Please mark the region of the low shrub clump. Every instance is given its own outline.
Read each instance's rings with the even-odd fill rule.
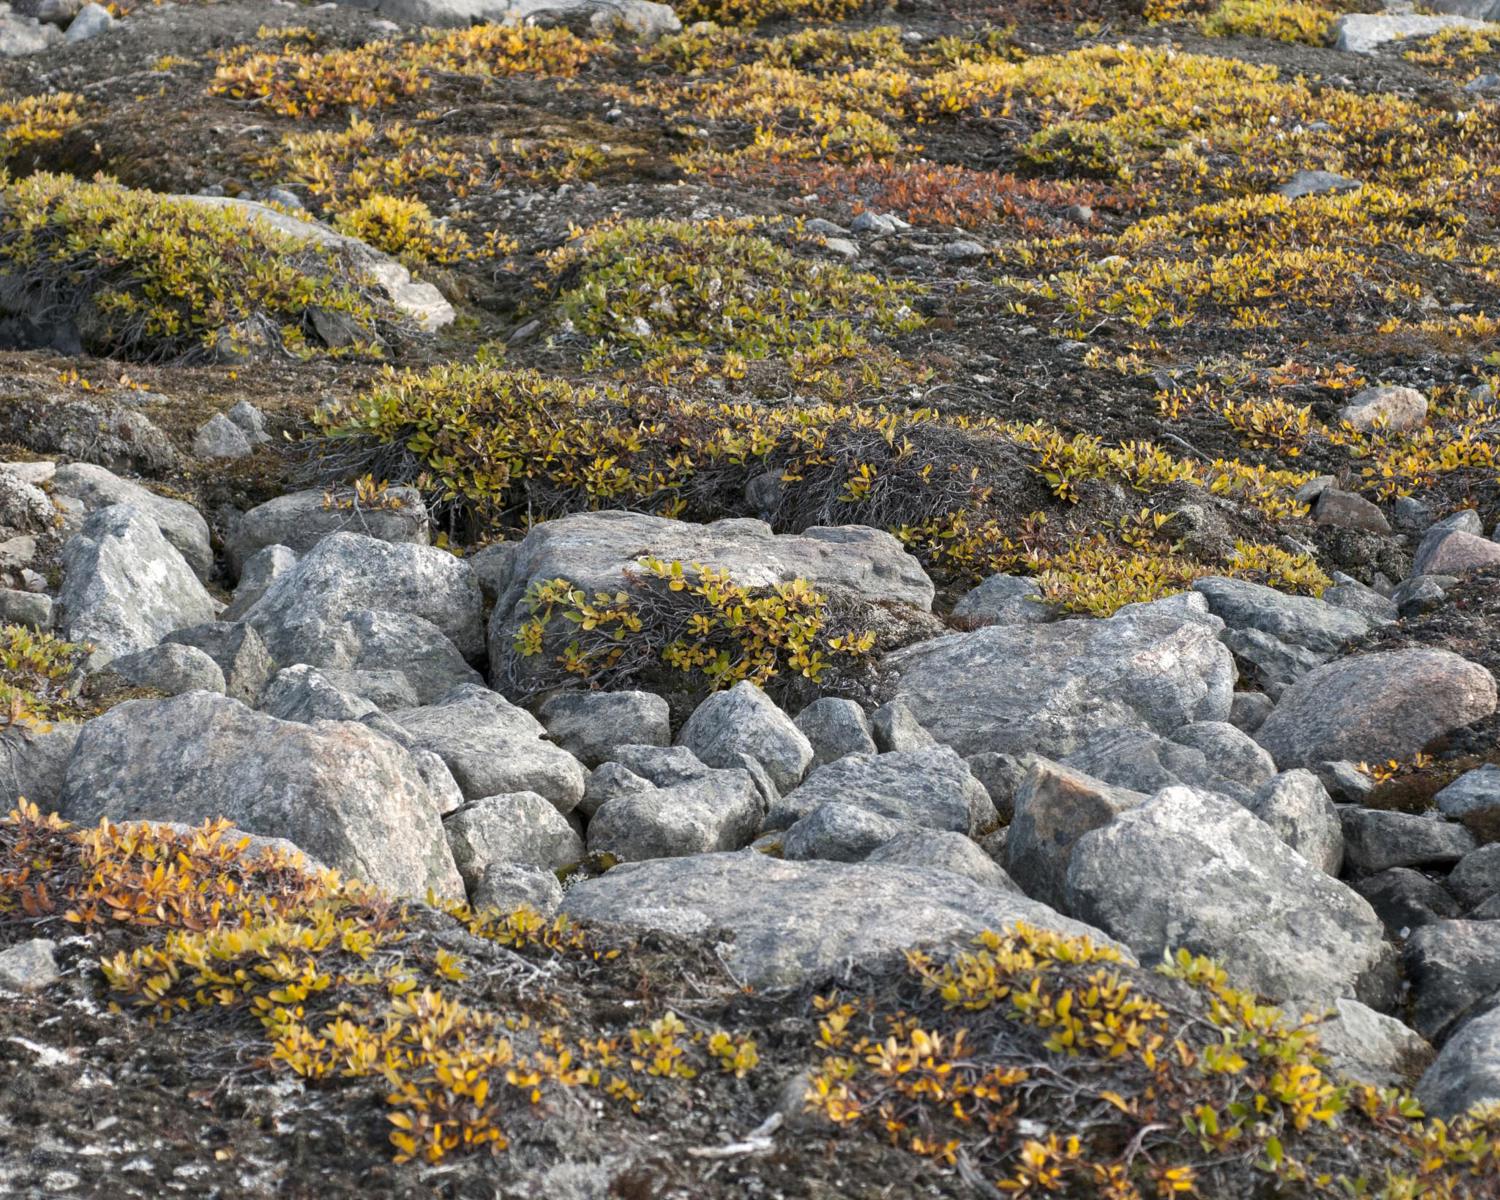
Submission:
[[[63,92],[49,95],[31,96],[0,102],[0,163],[8,160],[17,154],[39,143],[56,142],[82,121],[81,97],[72,93]]]
[[[1229,561],[1205,564],[1185,557],[1154,520],[1126,520],[1106,540],[1037,518],[1034,501],[1076,502],[1098,481],[1115,481],[1145,495],[1188,484],[1238,501],[1272,521],[1301,517],[1307,510],[1292,495],[1310,476],[1221,460],[1206,464],[1174,456],[1149,442],[1110,447],[1091,435],[1067,436],[1043,424],[947,418],[931,410],[902,411],[834,404],[772,407],[685,400],[622,388],[585,387],[532,372],[473,366],[385,374],[371,389],[320,416],[310,449],[325,477],[366,475],[422,487],[458,542],[577,510],[626,508],[693,520],[762,514],[779,530],[795,532],[819,524],[862,524],[891,531],[941,579],[966,583],[1001,570],[1039,575],[1048,598],[1065,607],[1099,613],[1178,590],[1198,574],[1230,571],[1301,590],[1318,592],[1328,581],[1305,561],[1274,561],[1270,549],[1246,543]]]
[[[611,691],[636,686],[666,675],[715,690],[748,680],[764,688],[780,675],[793,674],[817,685],[832,665],[847,669],[876,647],[874,631],[854,629],[848,601],[838,610],[809,581],[798,579],[754,590],[736,583],[728,572],[702,566],[647,558],[627,578],[624,590],[590,596],[563,578],[533,584],[524,599],[531,615],[515,635],[515,652],[521,660],[541,657],[550,641],[566,641],[555,661],[564,672]]]
[[[89,182],[50,174],[38,174],[0,186],[0,261],[25,290],[27,316],[37,325],[76,323],[85,346],[95,353],[145,358],[210,355],[243,348],[243,343],[273,338],[280,351],[304,357],[318,351],[314,314],[336,314],[363,335],[342,353],[376,352],[385,335],[400,331],[400,316],[379,298],[378,287],[334,250],[294,238],[233,210],[207,207],[189,200],[129,189],[102,179]]]
[[[88,648],[64,641],[48,633],[33,631],[19,625],[0,625],[0,731],[10,728],[45,732],[52,722],[94,715],[77,696],[77,670],[88,654]]]
[[[440,74],[479,79],[527,75],[570,77],[588,62],[599,47],[562,29],[545,29],[537,26],[488,24],[451,32],[431,31],[416,39],[370,42],[352,49],[317,50],[290,42],[270,51],[243,45],[223,55],[209,88],[210,94],[260,102],[274,112],[287,117],[315,117],[330,109],[376,109],[425,92]]]
[[[794,372],[856,357],[871,348],[871,336],[911,332],[923,323],[907,302],[921,292],[915,284],[893,283],[828,262],[803,258],[759,232],[762,224],[752,219],[695,222],[634,218],[590,230],[550,256],[549,269],[558,283],[557,313],[584,336],[598,339],[599,361],[622,353],[652,364],[686,354],[709,357],[734,374],[746,362],[775,356],[789,358]]]
[[[879,1158],[879,1145],[1006,1194],[1145,1200],[1170,1196],[1256,1196],[1269,1190],[1308,1196],[1448,1197],[1490,1196],[1500,1181],[1499,1131],[1493,1105],[1449,1122],[1426,1118],[1410,1094],[1345,1082],[1332,1069],[1317,1040],[1320,1013],[1295,1019],[1233,987],[1222,968],[1180,950],[1154,970],[1134,966],[1119,951],[1024,924],[982,933],[968,946],[865,965],[828,992],[755,994],[714,972],[709,953],[694,958],[691,1007],[679,1012],[661,988],[695,951],[680,941],[656,948],[523,909],[478,911],[458,902],[402,903],[332,872],[311,869],[296,854],[253,848],[221,823],[180,831],[150,823],[77,829],[24,803],[0,820],[0,938],[44,936],[82,946],[97,965],[95,984],[121,1015],[109,1019],[188,1026],[212,1062],[191,1064],[154,1086],[192,1088],[193,1070],[218,1078],[232,1062],[239,1084],[296,1079],[308,1092],[277,1117],[286,1126],[337,1106],[347,1136],[400,1165],[466,1170],[465,1161],[516,1149],[552,1160],[559,1127],[617,1151],[644,1144],[685,1164],[704,1154],[699,1142],[744,1135],[743,1116],[784,1105],[787,1079],[799,1078],[805,1118],[777,1135],[779,1154],[827,1154],[830,1137]],[[670,1119],[674,1102],[719,1113],[713,1136]],[[504,1163],[476,1161],[488,1187]]]

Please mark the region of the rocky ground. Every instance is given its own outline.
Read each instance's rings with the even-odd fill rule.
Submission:
[[[862,5],[851,0],[87,4],[15,0],[0,14],[0,1089],[0,1196],[1030,1197],[1500,1195],[1500,240],[1500,9],[1487,0],[1378,11],[1375,1],[1173,0]]]

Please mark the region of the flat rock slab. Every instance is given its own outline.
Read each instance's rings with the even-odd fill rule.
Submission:
[[[562,910],[576,919],[692,934],[722,929],[734,938],[725,951],[726,962],[746,982],[756,987],[795,986],[841,975],[851,967],[918,945],[961,945],[985,929],[1001,930],[1019,921],[1121,948],[1098,930],[1023,896],[974,883],[948,872],[888,864],[778,861],[752,850],[619,866],[602,876],[579,883],[568,892]]]
[[[1449,29],[1494,30],[1487,22],[1454,15],[1380,14],[1349,14],[1341,18],[1335,26],[1334,49],[1361,54],[1372,54],[1387,42],[1409,38],[1424,38]]]
[[[934,639],[892,654],[885,661],[899,676],[897,689],[921,724],[940,742],[954,747],[960,754],[1033,752],[1060,758],[1078,748],[1092,733],[1115,727],[1145,727],[1165,735],[1194,722],[1228,720],[1236,671],[1230,653],[1202,620],[1144,608],[1104,620],[1082,619],[1045,624],[996,626]]]

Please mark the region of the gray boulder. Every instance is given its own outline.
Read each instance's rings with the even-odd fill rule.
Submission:
[[[812,745],[786,714],[759,688],[746,680],[725,691],[713,693],[699,705],[682,728],[677,741],[709,766],[738,767],[741,753],[761,764],[781,793],[798,786],[813,759]]]
[[[1025,893],[1059,908],[1065,903],[1068,865],[1079,838],[1089,831],[1105,826],[1119,814],[1146,801],[1143,793],[1109,785],[1083,772],[1037,757],[1014,799],[1014,810],[1006,843],[1006,866],[1010,875]]]
[[[1021,890],[1002,868],[970,838],[960,833],[921,829],[899,833],[867,855],[864,861],[936,870],[945,870],[985,886],[1013,892],[1020,894]]]
[[[364,699],[383,712],[421,706],[422,699],[404,672],[391,669],[360,669],[344,670],[326,667],[322,673],[329,683],[343,692]]]
[[[0,624],[12,624],[43,631],[50,629],[53,622],[53,602],[49,596],[39,593],[0,588]]]
[[[1272,699],[1278,699],[1292,683],[1328,660],[1328,654],[1287,643],[1258,629],[1244,628],[1228,630],[1222,635],[1222,640],[1238,660],[1254,669],[1248,676]]]
[[[1209,771],[1213,776],[1253,788],[1264,784],[1276,775],[1276,767],[1269,754],[1246,733],[1227,722],[1196,722],[1171,733],[1171,741],[1201,752]]]
[[[1340,17],[1334,28],[1336,50],[1362,54],[1372,54],[1387,42],[1409,38],[1425,38],[1449,29],[1470,29],[1481,32],[1489,28],[1484,22],[1453,15],[1421,15],[1409,13],[1354,13]],[[1403,415],[1403,423],[1398,425],[1393,420],[1391,428],[1404,429],[1414,427],[1404,419],[1404,406],[1395,411]],[[1370,391],[1413,391],[1406,388],[1378,388]],[[1426,404],[1424,398],[1422,408],[1424,419]],[[1355,405],[1359,404],[1360,397],[1356,396]],[[1358,428],[1372,428],[1370,424]]]
[[[38,53],[64,41],[64,35],[55,25],[39,23],[35,20],[4,13],[0,15],[0,57],[18,57]]]
[[[138,652],[113,659],[109,665],[109,671],[135,687],[151,689],[170,696],[198,690],[223,694],[227,690],[223,671],[209,655],[195,647],[173,643],[163,643]]]
[[[1329,1057],[1331,1066],[1336,1073],[1357,1083],[1379,1088],[1396,1087],[1408,1088],[1433,1061],[1434,1053],[1431,1045],[1396,1018],[1376,1011],[1352,998],[1340,997],[1332,1003],[1332,1016],[1317,1027],[1319,1049]]]
[[[421,545],[395,544],[343,531],[327,536],[297,562],[295,569],[276,578],[243,618],[260,632],[275,659],[284,665],[312,661],[315,665],[382,666],[390,664],[318,662],[316,655],[334,627],[350,613],[365,610],[401,614],[430,622],[451,642],[465,659],[478,662],[484,652],[481,591],[468,566],[443,550]]]
[[[300,557],[332,533],[348,532],[394,544],[428,545],[431,536],[427,509],[418,489],[398,486],[386,491],[382,505],[363,506],[349,489],[299,491],[278,497],[246,512],[235,527],[225,546],[231,572],[238,578],[247,560],[269,546],[282,545]]]
[[[1491,843],[1474,850],[1464,856],[1449,874],[1445,882],[1447,887],[1465,909],[1474,909],[1500,892],[1500,843]]]
[[[547,800],[531,791],[482,798],[447,816],[443,825],[457,866],[469,891],[473,891],[493,864],[506,863],[557,870],[574,866],[584,857],[583,840],[559,811]]]
[[[989,752],[1067,755],[1094,733],[1107,728],[1137,726],[1166,734],[1196,721],[1220,721],[1228,717],[1235,674],[1231,655],[1202,620],[1144,606],[1104,620],[1070,620],[1041,625],[999,626],[937,638],[888,655],[885,664],[897,674],[897,692],[933,737],[965,754]]]
[[[1487,763],[1462,775],[1439,791],[1433,799],[1443,814],[1455,820],[1474,821],[1488,826],[1500,821],[1500,766]]]
[[[1271,636],[1283,643],[1326,655],[1334,653],[1349,639],[1361,637],[1371,629],[1371,622],[1353,611],[1333,606],[1315,598],[1291,595],[1256,583],[1233,578],[1211,577],[1194,582],[1194,590],[1205,597],[1212,612],[1224,620],[1227,628],[1233,630],[1254,629]]]
[[[1277,189],[1277,193],[1284,198],[1296,200],[1306,196],[1356,190],[1363,185],[1359,181],[1325,170],[1301,170],[1296,172],[1288,182]]]
[[[1416,1095],[1424,1110],[1430,1116],[1450,1121],[1477,1105],[1500,1102],[1500,1005],[1466,1022],[1444,1045],[1417,1085]]]
[[[688,778],[673,783],[667,775],[658,775],[661,785],[646,778],[642,786],[616,775],[612,794],[601,803],[587,823],[587,846],[590,853],[607,854],[621,861],[636,862],[656,858],[672,858],[723,850],[737,850],[749,844],[758,831],[765,812],[764,800],[747,770],[703,768]]]
[[[201,460],[233,460],[248,457],[253,453],[253,448],[245,432],[224,414],[215,414],[198,429],[192,444],[193,456]]]
[[[590,768],[609,760],[616,748],[625,745],[646,745],[667,746],[671,742],[669,705],[663,697],[640,691],[602,692],[567,691],[554,696],[543,705],[539,715],[550,738]]]
[[[105,32],[115,24],[116,20],[112,13],[104,6],[96,3],[88,3],[81,8],[66,30],[65,41],[75,43],[95,37]]]
[[[263,641],[253,628],[245,624],[225,621],[213,621],[173,631],[165,637],[164,643],[192,647],[208,655],[219,668],[224,678],[226,694],[252,707],[258,707],[260,699],[276,668]]]
[[[1348,422],[1360,431],[1370,431],[1382,425],[1393,431],[1407,431],[1421,427],[1426,421],[1428,406],[1426,397],[1415,389],[1393,385],[1380,385],[1361,390],[1338,414],[1340,420]]]
[[[1441,575],[1460,577],[1471,572],[1500,564],[1500,544],[1482,536],[1482,528],[1470,528],[1449,518],[1434,524],[1424,535],[1413,558],[1412,576]],[[1474,526],[1479,524],[1477,516],[1470,511],[1455,516],[1474,515]]]
[[[288,574],[296,567],[298,556],[286,546],[267,546],[245,561],[238,573],[239,579],[231,602],[222,615],[226,621],[239,621],[269,589],[272,583],[282,576]]]
[[[67,768],[82,726],[74,723],[57,722],[44,732],[13,726],[0,732],[0,812],[8,812],[24,797],[37,805],[43,813],[56,811],[61,803]]]
[[[534,910],[545,916],[553,915],[563,901],[563,890],[554,871],[508,862],[494,862],[484,871],[470,892],[470,905],[480,911],[491,909],[501,912],[510,912],[524,907]]]
[[[468,799],[530,791],[543,796],[565,815],[576,807],[583,794],[587,774],[582,765],[566,751],[545,740],[545,729],[531,714],[482,687],[466,685],[456,689],[437,704],[388,714],[392,721],[406,730],[419,746],[432,751],[445,761]]]
[[[1274,708],[1274,700],[1262,692],[1236,691],[1233,698],[1229,722],[1246,733],[1253,734],[1260,726]]]
[[[158,495],[137,483],[124,479],[94,463],[76,462],[58,466],[51,480],[54,494],[77,500],[88,514],[118,504],[128,505],[143,512],[154,521],[164,537],[176,548],[200,579],[207,579],[213,568],[214,560],[207,522],[194,506],[184,501]]]
[[[1378,1010],[1390,1009],[1395,997],[1396,968],[1380,922],[1366,900],[1308,863],[1263,823],[1232,802],[1184,788],[1171,787],[1078,838],[1067,868],[1067,910],[1104,928],[1148,961],[1180,947],[1216,958],[1236,981],[1280,1002],[1324,1001],[1349,994]]]
[[[819,806],[787,829],[781,839],[782,855],[787,861],[826,860],[846,862],[862,862],[877,848],[905,832],[920,832],[920,828],[909,822],[886,816],[861,806],[831,800]]]
[[[1393,937],[1404,939],[1414,930],[1438,920],[1456,918],[1462,914],[1458,903],[1443,885],[1411,868],[1396,867],[1353,881],[1351,886],[1370,903]]]
[[[1305,769],[1295,769],[1275,776],[1259,787],[1246,808],[1274,831],[1281,840],[1313,866],[1328,875],[1337,876],[1345,860],[1344,834],[1337,809],[1317,776]]]
[[[1404,954],[1406,973],[1412,988],[1411,1022],[1418,1032],[1438,1045],[1474,1007],[1500,991],[1500,922],[1481,920],[1438,920],[1416,929],[1406,943]]]
[[[40,991],[63,978],[54,956],[56,944],[49,939],[31,938],[0,951],[0,992],[29,993]]]
[[[59,627],[68,640],[91,643],[106,657],[125,655],[154,646],[173,630],[214,619],[218,607],[178,551],[165,539],[149,514],[125,504],[100,509],[86,521],[82,531],[66,543],[63,550],[63,580],[57,599]]]
[[[816,769],[801,786],[783,795],[766,815],[765,830],[787,829],[828,803],[839,803],[861,809],[889,819],[931,829],[958,831],[967,834],[977,831],[975,816],[982,813],[989,800],[963,760],[949,747],[932,747],[924,750],[847,756]]]
[[[1430,649],[1405,649],[1356,655],[1318,667],[1291,685],[1255,736],[1283,769],[1334,760],[1408,759],[1434,739],[1492,714],[1496,707],[1496,681],[1489,671],[1450,652]]]
[[[849,969],[918,945],[962,946],[984,929],[1003,931],[1019,921],[1113,946],[1102,933],[1023,896],[970,882],[949,872],[883,864],[779,861],[753,851],[623,865],[572,887],[566,895],[562,910],[575,919],[698,935],[721,929],[734,939],[723,950],[725,960],[742,981],[758,988],[812,984],[842,976]]]
[[[145,819],[196,823],[223,816],[245,832],[286,839],[320,861],[399,895],[463,896],[462,884],[444,836],[434,799],[405,751],[359,724],[323,721],[311,726],[279,721],[222,696],[196,691],[173,699],[122,703],[84,727],[67,770],[61,805],[62,815],[78,824]]]
[[[904,699],[899,697],[879,707],[871,716],[872,736],[879,752],[895,752],[919,750],[937,745],[936,741],[922,725]]]
[[[869,720],[861,706],[853,700],[824,696],[810,704],[799,713],[794,723],[807,739],[814,750],[810,770],[853,754],[872,754],[876,751]]]
[[[1396,867],[1441,866],[1454,864],[1476,847],[1474,837],[1462,826],[1436,817],[1365,808],[1347,807],[1340,811],[1345,847],[1345,866],[1362,873],[1373,873]]]
[[[360,697],[342,691],[316,668],[303,664],[281,670],[276,674],[265,689],[260,705],[263,712],[280,720],[308,724],[319,720],[358,721],[378,711],[375,705]]]
[[[1039,623],[1049,621],[1054,615],[1052,608],[1039,599],[1036,581],[1021,577],[997,573],[989,577],[963,596],[954,607],[951,618],[959,628],[972,629],[993,625]]]

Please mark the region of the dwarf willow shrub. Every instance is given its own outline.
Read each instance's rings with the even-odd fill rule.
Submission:
[[[87,647],[67,642],[47,633],[33,631],[19,625],[0,625],[0,732],[9,727],[43,730],[53,721],[92,714],[71,687],[77,668],[89,652]]]
[[[531,615],[516,632],[513,645],[520,659],[538,658],[551,639],[567,641],[556,656],[556,666],[594,686],[614,690],[636,685],[667,670],[715,690],[746,680],[763,687],[779,676],[790,673],[817,684],[831,666],[850,667],[876,647],[875,633],[857,629],[807,580],[795,579],[765,588],[746,588],[725,571],[694,564],[646,558],[627,577],[624,589],[590,595],[563,579],[537,581],[524,597]]]
[[[399,316],[380,299],[375,286],[333,250],[284,234],[242,213],[124,187],[106,180],[82,181],[66,176],[39,174],[0,185],[0,264],[26,288],[31,318],[37,323],[78,321],[86,345],[97,352],[149,358],[202,354],[215,350],[228,330],[252,327],[276,337],[285,351],[300,355],[313,354],[313,312],[343,315],[364,337],[352,350],[371,349],[384,333],[400,328]]]
[[[741,362],[780,356],[816,355],[820,362],[854,358],[871,347],[871,335],[892,335],[917,329],[924,322],[908,305],[923,290],[915,284],[889,282],[824,260],[801,257],[758,232],[763,223],[749,218],[698,222],[657,219],[633,219],[597,227],[582,234],[550,256],[549,267],[560,287],[556,311],[582,334],[599,340],[600,360],[621,352],[650,362],[683,350]]]

